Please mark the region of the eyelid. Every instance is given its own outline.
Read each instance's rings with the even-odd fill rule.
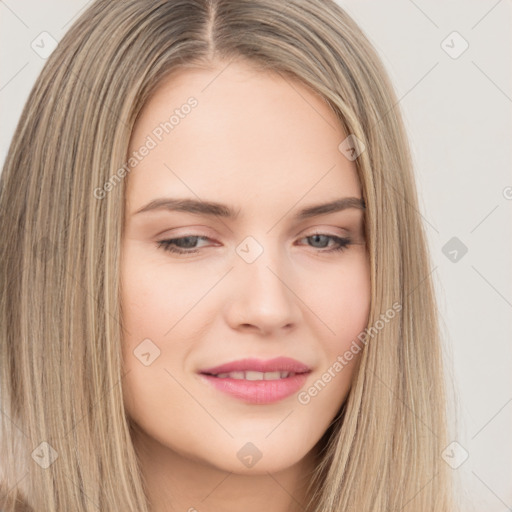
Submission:
[[[200,225],[202,226],[190,226],[174,228],[169,228],[164,230],[157,233],[154,237],[156,239],[167,238],[165,239],[174,238],[180,238],[190,236],[194,236],[212,238],[212,239],[216,237],[208,227]]]
[[[297,236],[297,238],[302,238],[312,236],[316,234],[321,235],[325,235],[342,238],[353,237],[357,235],[357,230],[347,228],[343,228],[339,226],[315,226],[313,227],[306,228],[300,232]]]
[[[208,238],[211,242],[217,242],[218,235],[213,234],[204,226],[197,227],[198,231],[194,230],[194,226],[187,226],[187,227],[164,230],[155,235],[155,240],[172,239],[190,237]],[[324,235],[336,237],[350,237],[354,235],[354,231],[347,228],[335,227],[331,226],[327,227],[316,226],[305,228],[299,233],[294,236],[295,239],[300,239],[316,235]]]

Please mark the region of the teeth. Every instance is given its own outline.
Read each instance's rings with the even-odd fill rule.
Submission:
[[[267,372],[249,371],[235,371],[228,373],[221,373],[215,376],[218,378],[229,378],[239,380],[247,380],[251,381],[266,380],[276,380],[291,377],[296,374],[292,372],[282,371]]]
[[[246,371],[245,374],[245,379],[248,380],[252,381],[259,380],[263,380],[264,378],[264,373],[256,371]]]

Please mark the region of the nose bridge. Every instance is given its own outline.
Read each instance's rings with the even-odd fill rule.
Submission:
[[[295,320],[296,311],[295,296],[288,287],[289,273],[282,269],[289,268],[285,259],[285,255],[272,236],[260,236],[258,241],[255,237],[249,236],[237,246],[238,259],[236,266],[235,278],[237,282],[237,287],[241,288],[237,294],[241,303],[239,313],[243,318],[242,322],[256,325],[265,329],[273,328],[287,325]]]
[[[261,241],[252,236],[249,236],[241,242],[237,248],[237,252],[240,260],[237,265],[241,268],[241,271],[244,275],[243,280],[247,282],[252,287],[254,291],[259,290],[282,294],[283,283],[276,275],[280,275],[280,270],[283,266],[283,255],[279,248],[271,236],[266,236],[263,241],[261,236],[258,237]]]

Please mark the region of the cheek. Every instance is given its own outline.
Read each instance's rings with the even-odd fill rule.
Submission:
[[[122,355],[124,372],[128,372],[122,383],[125,408],[129,416],[139,425],[144,425],[149,420],[148,426],[153,429],[167,429],[174,423],[167,413],[163,413],[164,405],[183,410],[187,407],[186,397],[178,392],[171,376],[176,373],[174,366],[179,365],[187,353],[185,344],[175,343],[169,346],[169,336],[179,336],[182,325],[179,321],[191,307],[186,305],[194,298],[194,291],[180,282],[180,276],[178,272],[148,259],[134,244],[125,250],[121,266],[122,283],[121,296],[123,326]]]
[[[323,338],[330,349],[329,352],[338,351],[346,346],[364,330],[367,324],[370,308],[371,294],[370,273],[369,264],[366,258],[359,257],[345,266],[341,266],[324,275],[323,279],[317,282],[314,295],[309,292],[312,300],[315,305],[314,310],[325,325]]]
[[[214,283],[215,276],[199,276],[195,273],[193,278],[178,265],[167,265],[160,260],[147,255],[147,249],[143,250],[135,242],[125,244],[121,268],[121,295],[123,330],[122,353],[124,370],[129,372],[124,383],[127,410],[135,417],[147,408],[159,410],[157,403],[162,396],[162,390],[173,389],[174,382],[169,374],[175,374],[181,370],[182,363],[194,347],[201,334],[200,326],[195,320],[194,314],[201,308],[200,300]],[[177,396],[182,396],[178,393],[173,399],[178,406],[182,406]]]
[[[163,339],[168,332],[194,307],[205,292],[205,288],[211,279],[198,277],[193,279],[177,265],[175,266],[162,264],[162,262],[153,260],[135,247],[126,249],[122,267],[122,296],[123,319],[127,337],[133,342],[139,339],[153,336],[157,339]]]
[[[169,311],[172,311],[172,295],[164,292],[166,290],[165,281],[157,280],[152,272],[146,272],[141,268],[134,267],[130,272],[126,272],[129,278],[125,280],[122,293],[123,315],[127,332],[130,337],[143,335],[148,336],[152,333],[158,332],[160,335],[166,323],[167,325],[172,319],[166,317]]]
[[[308,295],[315,305],[314,310],[320,312],[319,316],[324,327],[317,323],[324,334],[319,339],[323,356],[316,374],[297,396],[298,402],[304,410],[304,414],[310,418],[314,417],[319,424],[326,428],[338,412],[346,398],[351,387],[355,369],[364,347],[357,338],[366,329],[370,309],[371,291],[369,262],[363,257],[352,260],[350,265],[340,266],[316,282],[322,285],[323,293],[319,293],[320,288],[316,288],[317,293]]]

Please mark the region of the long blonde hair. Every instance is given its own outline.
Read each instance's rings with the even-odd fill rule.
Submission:
[[[343,130],[363,142],[365,149],[355,161],[366,206],[365,223],[372,289],[369,327],[395,302],[402,306],[396,317],[366,343],[347,400],[325,435],[318,467],[311,481],[309,510],[316,512],[349,511],[453,512],[451,470],[440,455],[450,440],[442,351],[426,240],[420,217],[407,139],[394,90],[374,48],[354,21],[333,0],[227,0],[121,1],[99,0],[90,5],[61,40],[36,81],[16,129],[1,176],[0,209],[2,237],[0,276],[2,288],[0,328],[1,388],[1,430],[3,510],[44,510],[48,512],[150,511],[144,480],[131,440],[129,422],[123,407],[122,317],[119,296],[119,264],[124,208],[125,179],[100,198],[93,192],[109,180],[126,162],[130,136],[140,110],[163,79],[185,67],[211,67],[214,60],[228,62],[239,58],[291,80],[299,80],[322,96],[338,117]]]

